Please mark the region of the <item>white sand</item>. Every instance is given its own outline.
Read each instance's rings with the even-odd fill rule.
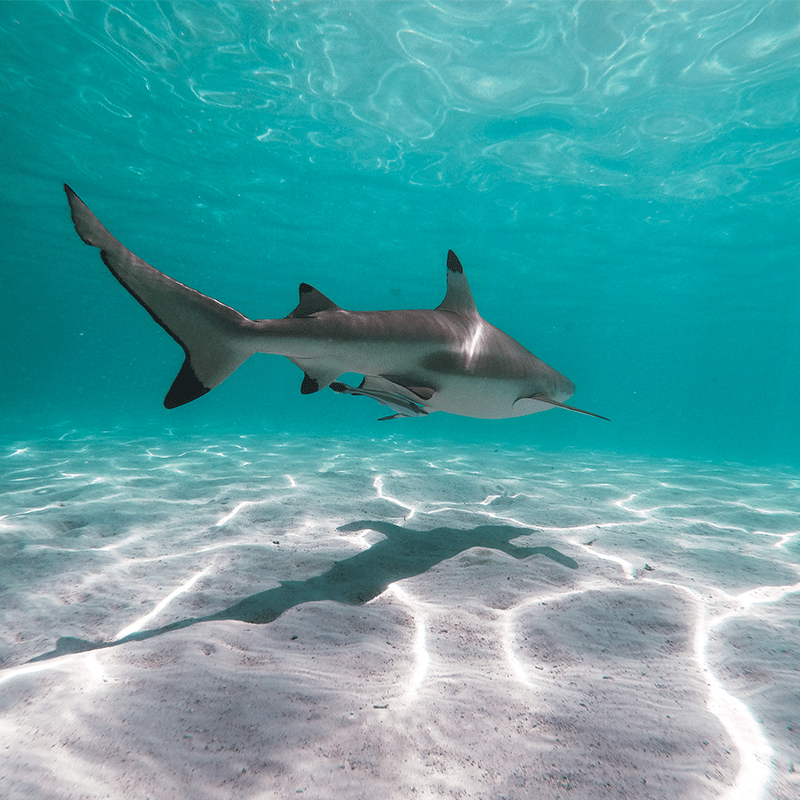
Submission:
[[[386,440],[346,442],[291,438],[87,439],[74,434],[58,441],[23,442],[4,448],[0,538],[2,609],[0,692],[0,797],[30,798],[440,798],[798,798],[800,788],[800,482],[787,471],[628,458],[571,451],[560,454]],[[72,653],[89,642],[108,646]]]

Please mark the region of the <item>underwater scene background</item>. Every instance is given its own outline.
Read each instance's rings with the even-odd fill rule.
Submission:
[[[283,317],[295,307],[298,282],[309,282],[347,309],[432,308],[443,298],[447,248],[459,254],[481,313],[577,384],[574,403],[612,418],[612,425],[557,412],[497,423],[436,417],[396,423],[404,435],[596,448],[617,452],[798,465],[800,426],[796,424],[800,299],[798,260],[798,6],[794,3],[412,3],[390,2],[229,3],[3,3],[2,8],[3,218],[5,241],[3,416],[9,426],[146,424],[241,431],[287,430],[385,433],[369,403],[325,393],[301,399],[298,370],[278,358],[254,358],[202,402],[168,413],[160,404],[183,354],[128,298],[73,232],[61,184],[68,182],[120,240],[156,267],[252,317]]]
[[[795,799],[800,793],[800,480],[800,361],[800,6],[795,2],[563,2],[420,0],[277,2],[65,2],[0,2],[0,191],[2,239],[0,455],[0,795],[11,798],[363,798],[386,797]],[[68,183],[120,241],[159,270],[253,318],[285,318],[305,281],[348,309],[434,308],[444,298],[447,250],[458,253],[481,314],[575,383],[574,405],[610,418],[609,422],[557,409],[507,421],[446,416],[379,421],[386,408],[329,391],[300,395],[301,371],[282,357],[255,355],[210,394],[176,410],[161,405],[184,354],[119,284],[73,229],[62,184]]]

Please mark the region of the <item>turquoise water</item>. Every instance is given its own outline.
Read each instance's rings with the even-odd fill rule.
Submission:
[[[274,430],[380,436],[391,423],[411,437],[488,441],[769,464],[799,464],[800,274],[798,270],[800,9],[796,3],[520,3],[391,2],[187,3],[4,2],[0,7],[4,276],[2,417],[9,433],[122,426],[253,433]],[[61,184],[68,181],[118,238],[161,270],[253,317],[284,317],[296,304],[297,284],[308,281],[346,308],[434,307],[443,297],[447,248],[459,254],[481,313],[576,383],[575,404],[612,418],[611,424],[558,411],[500,422],[434,416],[379,424],[376,404],[327,392],[302,398],[299,370],[277,357],[257,356],[214,392],[185,408],[167,412],[160,404],[183,358],[180,350],[120,288],[72,229]]]
[[[4,798],[229,798],[530,797],[788,800],[800,796],[797,677],[800,654],[800,428],[796,416],[800,382],[800,5],[794,2],[313,2],[0,2],[0,81],[3,381],[0,396],[0,648]],[[302,281],[350,309],[433,308],[443,299],[448,248],[459,254],[480,313],[575,383],[574,405],[610,418],[609,422],[559,410],[497,422],[445,415],[379,422],[388,410],[367,399],[325,391],[301,396],[302,371],[281,357],[255,355],[210,394],[172,411],[161,405],[184,355],[75,234],[62,185],[66,181],[124,244],[165,273],[255,318],[283,318],[295,308]]]

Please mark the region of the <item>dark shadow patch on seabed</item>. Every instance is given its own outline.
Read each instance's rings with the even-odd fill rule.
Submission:
[[[535,555],[542,555],[569,569],[578,569],[578,562],[549,546],[523,547],[511,544],[512,539],[531,533],[529,529],[500,525],[487,525],[465,530],[442,527],[426,531],[419,531],[380,521],[357,521],[337,528],[341,532],[374,531],[387,537],[349,559],[336,563],[326,572],[303,581],[287,581],[274,588],[249,596],[226,609],[211,615],[180,620],[158,628],[135,632],[123,638],[108,642],[92,642],[73,637],[63,637],[58,640],[55,649],[34,658],[30,662],[41,661],[73,653],[109,648],[134,641],[141,641],[203,622],[230,620],[259,624],[271,623],[289,609],[307,602],[328,600],[350,605],[362,605],[380,595],[391,583],[424,573],[437,564],[474,547],[495,549],[519,559]]]

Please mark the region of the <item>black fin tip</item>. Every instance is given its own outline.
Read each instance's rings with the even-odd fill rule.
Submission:
[[[464,272],[461,264],[457,256],[452,250],[448,250],[447,263],[447,267],[449,271],[460,274]]]

